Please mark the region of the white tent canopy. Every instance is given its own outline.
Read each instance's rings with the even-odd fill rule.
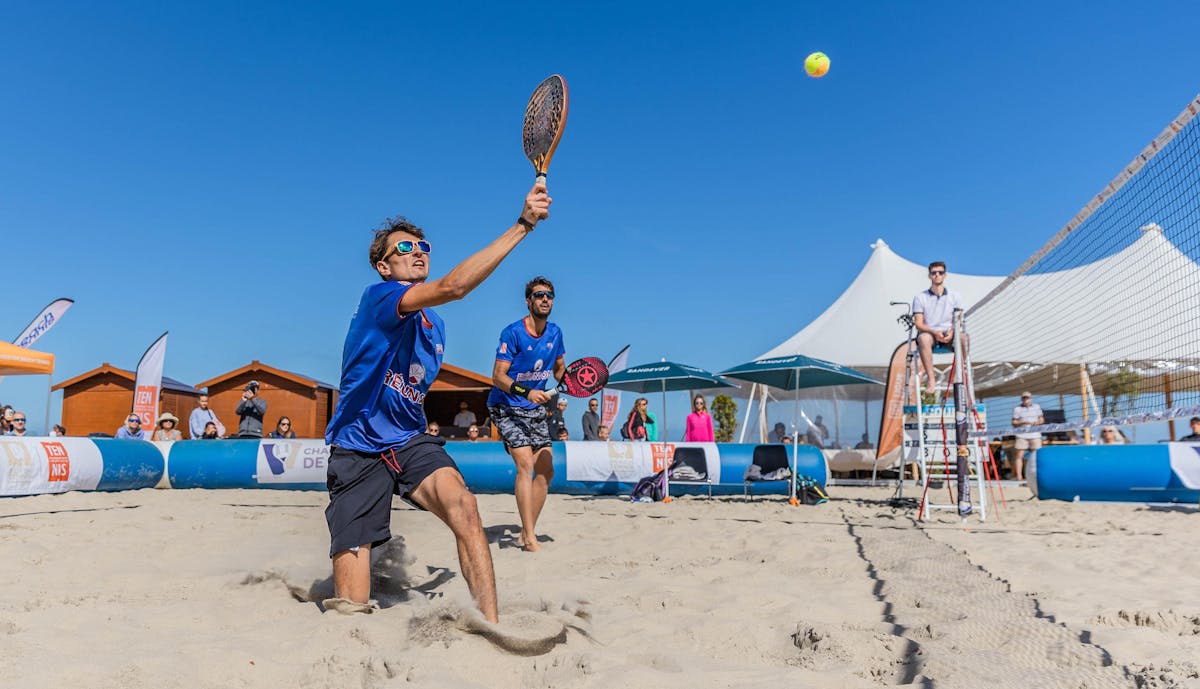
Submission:
[[[969,315],[969,328],[972,338],[971,358],[975,364],[994,362],[1049,364],[1120,362],[1194,361],[1200,356],[1193,335],[1198,327],[1194,320],[1196,298],[1200,295],[1200,267],[1169,241],[1156,223],[1143,226],[1141,237],[1122,250],[1102,259],[1063,271],[1021,275]]]
[[[910,303],[916,294],[929,286],[928,268],[897,255],[881,238],[872,245],[873,251],[867,263],[843,294],[819,316],[790,338],[757,358],[772,358],[799,354],[841,363],[880,380],[884,380],[894,349],[905,339],[907,332],[896,320],[907,310],[889,303],[896,301]],[[946,280],[947,289],[959,293],[964,308],[969,308],[1004,280],[999,276],[962,275],[952,272],[953,266],[949,266],[951,271]]]

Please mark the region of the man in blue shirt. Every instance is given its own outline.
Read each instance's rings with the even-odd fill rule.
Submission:
[[[542,184],[529,191],[518,221],[485,248],[465,260],[440,279],[429,280],[431,246],[421,229],[401,218],[388,220],[371,243],[369,260],[383,281],[366,288],[351,321],[344,347],[339,401],[326,433],[326,442],[332,446],[326,478],[331,500],[325,512],[330,531],[335,597],[326,607],[346,611],[370,611],[370,549],[390,540],[391,495],[395,494],[440,518],[455,535],[463,578],[485,619],[498,622],[494,570],[476,501],[444,447],[445,439],[425,434],[424,399],[441,366],[445,341],[444,324],[432,307],[463,298],[481,283],[548,213],[551,200]]]
[[[550,430],[545,406],[552,398],[544,388],[548,379],[561,380],[565,370],[563,337],[558,326],[548,321],[555,300],[554,286],[547,278],[538,276],[526,284],[525,293],[528,315],[504,328],[500,335],[493,372],[493,387],[488,398],[489,412],[517,468],[514,491],[522,526],[520,547],[529,552],[540,550],[536,535],[536,523],[545,502],[553,471]]]

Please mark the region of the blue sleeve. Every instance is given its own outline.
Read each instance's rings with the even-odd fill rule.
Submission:
[[[519,344],[513,332],[513,328],[505,328],[500,335],[499,341],[496,352],[496,360],[509,362],[513,362],[514,353],[519,350]]]
[[[383,329],[394,329],[400,326],[412,313],[400,313],[400,301],[412,284],[389,281],[368,288],[368,292],[364,299],[364,307],[371,309],[374,321]]]

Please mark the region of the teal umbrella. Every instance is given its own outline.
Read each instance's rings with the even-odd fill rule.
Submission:
[[[854,384],[868,384],[883,385],[879,381],[851,368],[832,362],[796,354],[789,356],[760,359],[742,364],[723,371],[720,375],[795,392],[795,406],[793,432],[792,475],[789,491],[789,499],[795,505],[796,467],[798,452],[798,431],[800,415],[799,389]]]
[[[666,441],[667,416],[666,411],[666,393],[672,391],[693,390],[703,388],[732,387],[736,386],[701,368],[674,362],[662,361],[629,367],[611,375],[606,386],[617,389],[640,393],[663,392],[662,411],[662,442]],[[665,494],[669,499],[669,468],[666,472]]]

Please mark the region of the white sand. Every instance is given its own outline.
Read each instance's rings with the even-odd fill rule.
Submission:
[[[889,507],[884,489],[833,488],[835,501],[819,507],[789,507],[779,497],[756,502],[683,498],[671,504],[632,504],[621,499],[552,496],[542,517],[547,542],[537,555],[511,547],[518,523],[512,496],[480,496],[481,509],[492,539],[503,621],[493,629],[471,610],[449,532],[431,516],[396,504],[392,531],[405,536],[377,562],[374,614],[323,613],[315,602],[331,596],[323,494],[274,491],[140,491],[116,494],[73,494],[0,500],[0,686],[28,688],[303,687],[861,687],[908,683],[940,687],[1200,687],[1200,515],[1192,508],[1158,509],[1135,505],[1037,502],[1024,491],[985,526],[940,513],[926,526],[915,525],[910,510]]]

